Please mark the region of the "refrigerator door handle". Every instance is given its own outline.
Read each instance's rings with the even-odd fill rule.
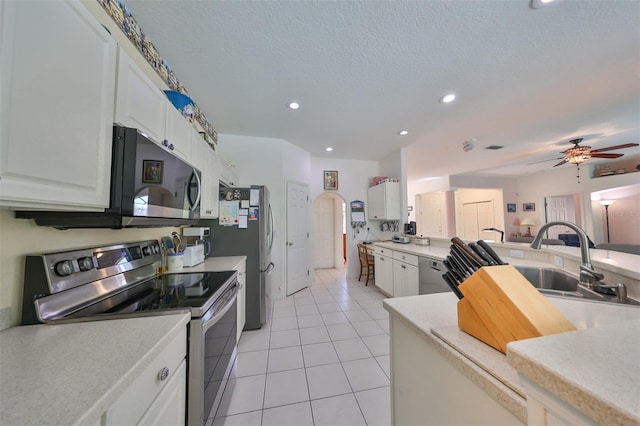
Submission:
[[[270,203],[268,206],[268,216],[267,231],[268,247],[267,252],[270,253],[272,249],[274,236],[274,225],[273,214],[272,209]]]
[[[272,262],[270,262],[266,269],[259,272],[269,275],[271,272],[275,267],[274,263]]]

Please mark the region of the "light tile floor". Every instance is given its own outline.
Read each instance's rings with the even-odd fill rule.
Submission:
[[[238,425],[247,426],[270,425],[328,425],[390,425],[389,325],[388,312],[382,308],[383,295],[370,281],[369,285],[345,277],[345,269],[315,270],[313,283],[310,287],[284,299],[274,301],[270,317],[261,330],[244,332],[238,346],[238,356],[215,419],[209,419],[208,425]]]

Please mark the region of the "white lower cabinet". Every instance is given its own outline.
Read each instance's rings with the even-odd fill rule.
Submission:
[[[392,297],[394,296],[393,269],[393,256],[392,258],[393,251],[388,249],[376,247],[374,248],[375,255],[375,285],[384,293]]]
[[[397,251],[393,251],[393,296],[397,297],[418,295],[419,288],[418,256],[412,255]]]
[[[9,207],[66,210],[101,210],[108,206],[110,191],[110,171],[117,45],[110,35],[84,7],[80,1],[67,0],[63,1],[0,1],[0,206]]]
[[[418,295],[419,289],[419,279],[418,256],[409,254],[402,252],[379,247],[375,247],[375,285],[384,293],[392,297],[397,297]]]
[[[176,425],[185,423],[186,413],[186,348],[187,342],[186,327],[180,332],[157,357],[151,360],[141,373],[110,408],[103,414],[101,424],[105,426],[133,425],[138,424],[161,425]]]
[[[238,269],[238,280],[240,287],[237,298],[237,341],[239,341],[246,321],[246,261],[242,261]]]

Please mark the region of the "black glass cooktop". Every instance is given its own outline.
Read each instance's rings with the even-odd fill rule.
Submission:
[[[150,311],[156,311],[176,309],[191,309],[192,316],[200,316],[215,303],[218,298],[235,282],[236,271],[223,271],[219,272],[177,273],[165,274],[134,285],[110,297],[67,315],[65,319],[90,317],[98,315],[121,314]]]

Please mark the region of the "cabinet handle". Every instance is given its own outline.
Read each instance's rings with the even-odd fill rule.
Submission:
[[[406,266],[405,265],[401,265],[402,268],[405,269],[406,269]]]
[[[159,381],[164,381],[169,375],[169,371],[168,367],[164,367],[158,372],[158,376],[157,377]]]
[[[162,141],[162,145],[166,147],[170,144],[169,143],[167,139],[166,139]]]
[[[168,149],[173,151],[174,150],[174,146],[173,144],[169,144]]]

